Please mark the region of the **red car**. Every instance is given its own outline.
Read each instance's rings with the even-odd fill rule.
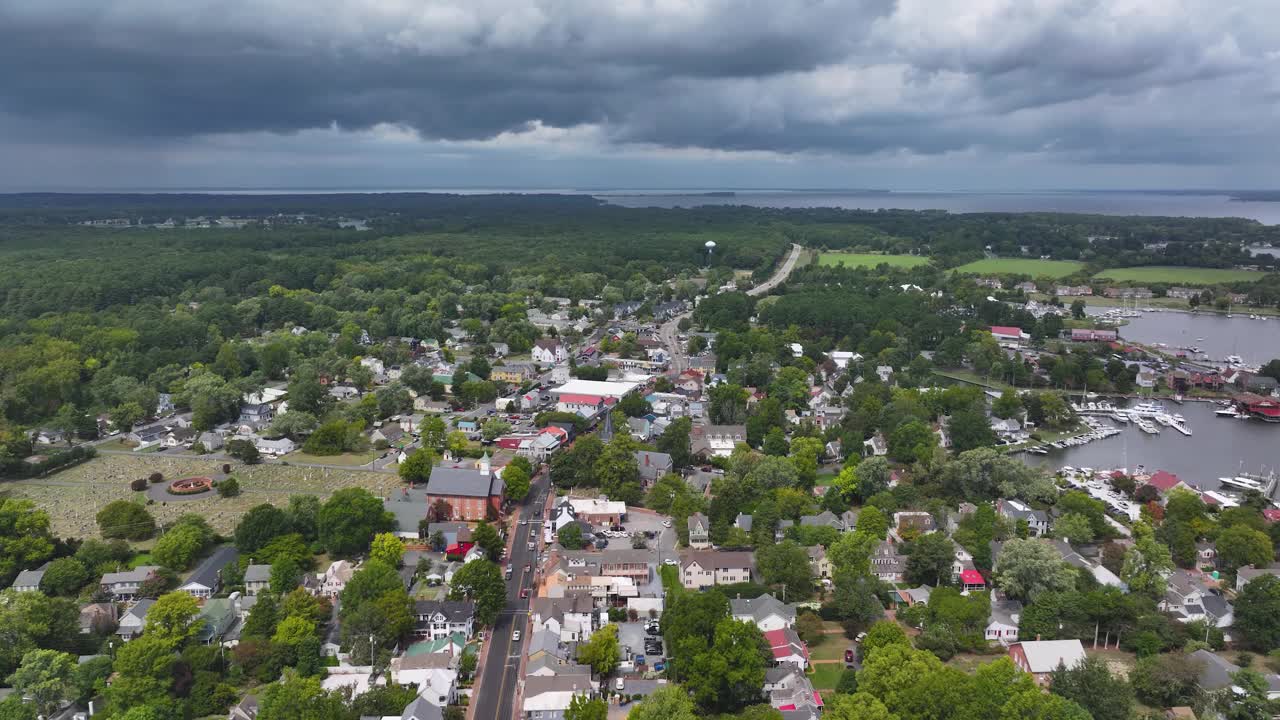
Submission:
[[[530,588],[522,588],[519,595],[520,599],[528,599],[530,594]]]

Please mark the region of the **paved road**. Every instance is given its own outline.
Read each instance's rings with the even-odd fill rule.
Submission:
[[[485,661],[478,670],[478,684],[473,699],[473,712],[471,717],[475,720],[509,720],[514,717],[523,649],[526,642],[529,600],[519,598],[520,589],[532,587],[542,535],[541,526],[542,509],[550,489],[549,472],[543,471],[534,481],[528,496],[519,509],[519,519],[532,519],[529,525],[513,524],[511,544],[508,560],[514,572],[508,583],[507,604],[491,632]],[[528,549],[530,528],[535,530],[534,551]],[[521,633],[521,641],[514,642],[511,634],[518,629]]]
[[[788,278],[800,256],[802,249],[798,244],[793,244],[791,252],[782,265],[774,275],[763,283],[747,291],[747,295],[756,296],[763,295],[776,287]]]
[[[688,367],[688,359],[685,353],[684,344],[678,341],[678,324],[681,319],[688,317],[691,312],[672,317],[658,329],[658,339],[670,352],[670,367],[677,375]],[[775,288],[787,279],[793,270],[803,249],[797,244],[793,244],[791,252],[771,278],[747,291],[748,295],[757,296],[765,294]]]

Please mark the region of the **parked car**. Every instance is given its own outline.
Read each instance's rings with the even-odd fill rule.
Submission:
[[[519,642],[521,635],[520,629],[515,629],[517,630],[513,630],[512,637],[512,642]]]
[[[520,599],[528,599],[530,595],[530,588],[522,588],[519,594]]]

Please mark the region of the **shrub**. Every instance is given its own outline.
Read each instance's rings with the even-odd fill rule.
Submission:
[[[161,483],[164,479],[163,473],[158,472],[154,472],[150,474],[148,479],[151,484],[156,484]]]
[[[139,478],[132,481],[130,485],[131,490],[136,491],[142,491],[146,490],[147,486],[147,478]]]
[[[230,477],[225,480],[217,484],[216,488],[220,496],[226,498],[238,496],[240,493],[240,487],[235,477]]]
[[[228,464],[223,463],[222,468],[222,473],[225,474],[229,474],[231,471],[231,466]]]

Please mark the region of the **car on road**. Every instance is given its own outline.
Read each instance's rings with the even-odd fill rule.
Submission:
[[[855,652],[853,648],[845,649],[844,658],[844,662],[847,664],[851,664],[854,662]]]
[[[531,565],[527,564],[524,567],[524,571],[526,574],[530,572],[531,568]]]
[[[533,542],[528,542],[527,544],[527,548],[529,551],[533,551],[535,546]]]
[[[512,635],[512,642],[520,642],[521,633],[519,629],[514,629]]]
[[[519,597],[522,599],[528,599],[530,595],[530,588],[523,588],[520,590]]]
[[[619,692],[623,691],[625,686],[624,683],[624,678],[618,677],[615,682],[615,689]]]
[[[679,565],[679,560],[672,558],[664,559],[663,564],[673,566]]]
[[[670,519],[665,519],[661,525],[665,528],[669,528],[673,525]]]

